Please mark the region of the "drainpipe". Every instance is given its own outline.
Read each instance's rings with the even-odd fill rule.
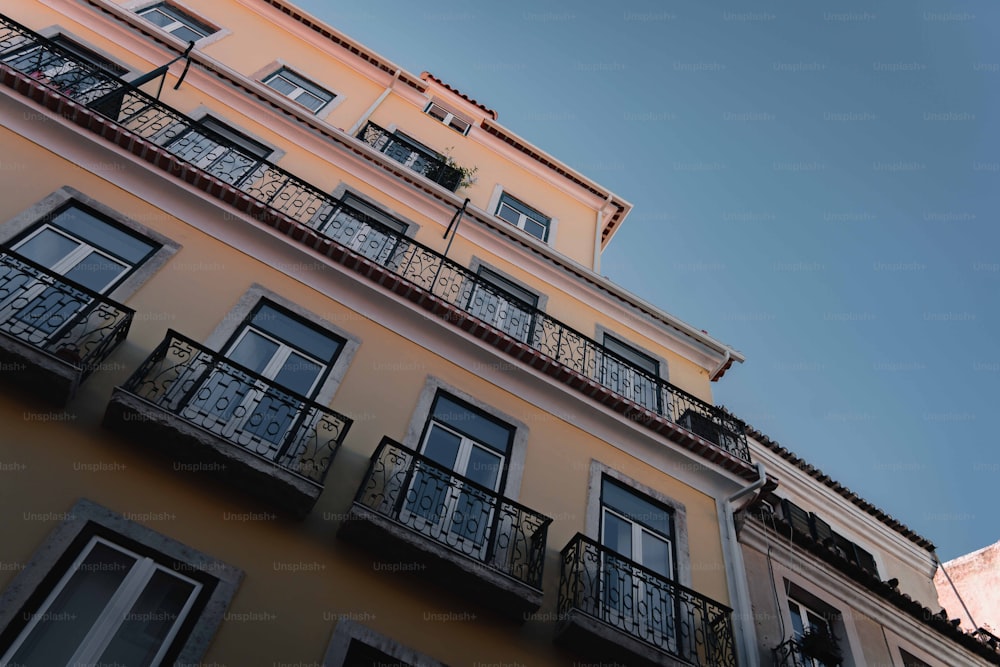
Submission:
[[[355,136],[362,126],[367,123],[370,117],[392,91],[396,83],[399,79],[400,70],[396,70],[390,83],[375,101],[355,123],[348,131],[349,136]]]
[[[742,503],[739,508],[734,504],[740,499],[759,490],[767,481],[766,472],[762,463],[756,462],[758,479],[750,485],[739,490],[727,498],[718,505],[720,523],[723,527],[722,534],[722,542],[727,579],[734,613],[734,620],[737,630],[735,640],[738,664],[747,667],[760,667],[747,576],[741,550],[737,538],[734,513],[750,502]]]
[[[601,252],[601,234],[605,219],[607,216],[612,203],[613,195],[609,194],[606,199],[605,203],[600,209],[596,211],[596,229],[594,245],[593,262],[593,271],[600,274]]]
[[[719,374],[726,366],[730,362],[732,357],[731,350],[727,348],[725,351],[725,355],[723,361],[719,365],[710,375],[710,380],[714,381],[718,378]]]

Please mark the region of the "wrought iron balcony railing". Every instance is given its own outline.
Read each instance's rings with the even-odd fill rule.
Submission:
[[[773,649],[775,664],[779,667],[836,667],[842,664],[842,659],[834,657],[823,660],[809,656],[803,649],[802,641],[790,638]]]
[[[453,192],[461,185],[463,175],[461,171],[451,166],[441,156],[429,151],[403,136],[392,133],[376,124],[369,121],[356,137],[396,161]]]
[[[35,348],[46,352],[81,370],[81,379],[90,374],[127,335],[134,315],[134,311],[50,271],[9,249],[0,249],[0,332]]]
[[[492,569],[539,590],[541,586],[547,531],[550,519],[454,472],[384,436],[373,455],[366,475],[358,491],[355,502]]]
[[[744,423],[722,410],[649,373],[584,334],[490,284],[481,277],[438,252],[401,234],[275,165],[256,156],[150,96],[96,67],[74,61],[79,80],[95,81],[104,95],[95,99],[90,93],[75,93],[70,70],[61,70],[58,83],[40,75],[39,81],[106,116],[119,127],[156,144],[192,166],[232,185],[240,192],[274,211],[306,226],[375,263],[412,285],[467,313],[573,371],[652,412],[708,440],[735,457],[750,462]],[[31,47],[68,58],[68,51],[8,19],[0,17],[0,61],[29,74],[37,71],[16,55]],[[211,161],[193,157],[187,137],[197,136],[198,155],[211,156]]]
[[[322,485],[336,452],[343,441],[352,423],[351,419],[284,388],[274,382],[170,329],[165,339],[120,388],[235,446],[246,450],[318,485]]]
[[[737,667],[731,609],[676,583],[581,534],[577,534],[562,551],[559,596],[559,616],[564,617],[574,611],[579,611],[617,629],[629,637],[640,640],[689,663],[701,667]]]

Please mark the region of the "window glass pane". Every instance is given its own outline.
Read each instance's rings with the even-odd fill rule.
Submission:
[[[200,125],[210,130],[249,155],[261,159],[265,159],[271,153],[271,149],[233,129],[223,122],[211,117],[206,117],[199,121]],[[214,135],[209,138],[214,141],[218,140]]]
[[[605,511],[604,516],[603,544],[626,558],[632,559],[632,525],[628,522],[624,520],[612,513]]]
[[[504,291],[531,306],[537,306],[538,297],[534,294],[524,289],[494,272],[481,267],[478,274],[488,282],[500,288]]]
[[[81,244],[49,228],[45,228],[14,248],[18,253],[39,264],[51,268]]]
[[[176,21],[172,17],[168,16],[158,9],[154,9],[141,14],[146,18],[155,24],[161,27],[168,26]]]
[[[792,623],[794,637],[799,639],[803,636],[805,631],[802,617],[798,606],[794,601],[789,601],[789,607]]]
[[[513,428],[500,424],[452,400],[444,395],[439,395],[435,404],[433,418],[448,425],[465,434],[477,442],[490,446],[500,452],[506,454]]]
[[[170,32],[182,40],[186,42],[198,40],[205,35],[195,31],[186,26],[181,25],[170,31]]]
[[[196,588],[194,584],[180,579],[162,570],[157,569],[128,613],[101,657],[98,665],[127,665],[131,667],[150,667],[171,631],[182,619],[181,615],[186,603]]]
[[[244,335],[236,346],[227,356],[234,362],[248,368],[257,373],[261,373],[273,357],[279,346],[273,341],[251,330]]]
[[[547,227],[530,218],[526,218],[524,228],[525,231],[542,240],[545,240],[547,229]]]
[[[518,225],[520,220],[520,214],[512,208],[504,204],[502,204],[497,213],[498,216],[514,225]]]
[[[672,578],[672,574],[670,570],[670,543],[655,534],[645,530],[641,530],[642,550],[642,560],[641,564],[668,578]]]
[[[317,378],[323,370],[322,366],[296,353],[291,352],[274,379],[277,383],[293,392],[306,396],[310,394]]]
[[[349,193],[346,193],[341,200],[347,205],[355,209],[369,218],[378,222],[401,234],[405,233],[407,226],[391,217],[368,203]]]
[[[100,292],[110,285],[121,275],[128,270],[127,266],[99,253],[92,251],[82,260],[64,274],[66,278],[95,291]]]
[[[123,259],[133,265],[139,263],[156,249],[156,245],[126,232],[93,215],[82,209],[71,206],[53,217],[51,224],[67,231],[94,246]]]
[[[602,485],[602,501],[604,505],[611,507],[634,520],[655,530],[668,538],[672,538],[671,519],[671,513],[666,509],[652,503],[627,490],[605,478]]]
[[[502,458],[493,452],[484,448],[473,446],[471,450],[468,465],[464,476],[495,491],[499,480],[502,462]]]
[[[659,376],[659,363],[655,360],[613,337],[609,335],[605,334],[604,339],[604,346],[612,352],[629,361],[637,367],[655,376]]]
[[[280,92],[286,95],[293,93],[296,89],[296,86],[285,78],[281,76],[274,76],[267,81],[267,85]]]
[[[307,92],[304,91],[295,98],[295,101],[314,111],[319,110],[324,105],[325,101]]]
[[[461,441],[460,437],[432,423],[423,452],[426,457],[450,470],[454,469]]]
[[[44,616],[14,655],[10,658],[9,663],[29,667],[51,667],[55,665],[65,665],[76,651],[135,563],[134,558],[97,541],[76,571],[69,575],[69,580],[49,606],[40,610]]]
[[[251,321],[255,327],[270,334],[294,347],[298,348],[310,356],[324,362],[330,362],[336,357],[342,346],[342,341],[319,331],[289,316],[264,302],[257,310]]]

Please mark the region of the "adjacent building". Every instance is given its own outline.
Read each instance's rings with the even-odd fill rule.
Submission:
[[[960,628],[951,602],[943,612],[935,585],[938,563],[934,544],[765,435],[750,428],[751,456],[781,482],[771,493],[763,493],[747,511],[739,535],[752,602],[759,664],[792,667],[868,666],[931,667],[987,665],[1000,664],[996,638],[985,632],[969,633]]]

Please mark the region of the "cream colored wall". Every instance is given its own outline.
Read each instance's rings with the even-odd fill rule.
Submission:
[[[384,434],[402,440],[426,377],[431,374],[526,423],[530,434],[519,502],[556,519],[549,532],[543,611],[554,611],[558,585],[558,552],[575,532],[584,530],[589,460],[594,458],[684,503],[687,512],[694,589],[720,602],[728,603],[714,500],[597,440],[593,436],[432,353],[357,312],[202,233],[196,220],[178,220],[115,185],[116,170],[90,173],[2,129],[0,139],[5,148],[5,189],[0,224],[67,184],[181,244],[181,250],[126,302],[138,312],[127,342],[112,355],[106,368],[88,379],[64,414],[6,388],[0,389],[0,423],[5,424],[1,460],[24,464],[24,470],[2,473],[0,516],[7,536],[0,547],[0,562],[25,563],[56,523],[50,517],[66,511],[79,496],[89,498],[170,537],[244,569],[247,575],[204,661],[236,665],[320,660],[336,618],[343,614],[452,665],[499,659],[527,664],[566,664],[573,657],[551,646],[552,621],[530,621],[521,628],[483,613],[478,604],[411,576],[386,572],[383,566],[399,562],[393,554],[361,552],[335,538],[336,529],[357,488],[372,451]],[[112,388],[124,381],[171,328],[197,340],[204,340],[251,285],[257,282],[359,337],[362,343],[331,405],[334,409],[357,418],[327,480],[326,491],[309,517],[299,524],[285,519],[241,520],[246,512],[266,513],[270,510],[202,474],[176,472],[170,460],[149,454],[138,444],[105,431],[99,424]],[[106,463],[107,472],[89,472],[87,464]],[[0,586],[5,586],[16,572],[1,570]],[[466,614],[476,614],[475,622],[459,621]],[[288,572],[291,566],[311,571]],[[580,410],[590,409],[581,397]]]

